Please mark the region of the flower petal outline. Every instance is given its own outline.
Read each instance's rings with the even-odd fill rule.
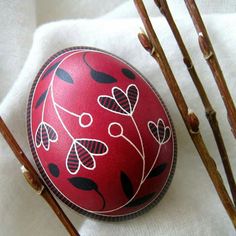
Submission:
[[[73,175],[77,174],[81,166],[88,170],[92,170],[96,168],[96,162],[94,156],[101,156],[107,154],[108,150],[108,146],[103,142],[99,140],[93,139],[74,139],[74,140],[67,154],[66,161],[66,167],[69,173]]]
[[[43,121],[39,124],[39,125],[36,131],[35,135],[35,139],[36,147],[38,148],[42,145],[45,150],[48,151],[50,148],[50,142],[56,142],[58,139],[58,135],[56,131],[52,126],[47,123]]]
[[[136,85],[134,84],[130,84],[127,88],[125,92],[121,89],[118,87],[113,87],[112,90],[112,97],[107,95],[102,95],[98,96],[97,100],[98,104],[107,110],[118,114],[130,116],[132,115],[135,109],[138,102],[139,96],[139,91]]]
[[[80,164],[86,169],[91,170],[95,169],[96,165],[95,159],[94,158],[91,154],[84,146],[77,142],[74,144],[76,145],[76,149],[78,157],[80,161]]]
[[[160,117],[157,122],[157,123],[152,122],[154,121],[149,121],[148,124],[148,128],[150,132],[156,141],[160,144],[164,144],[168,142],[171,136],[171,131],[169,126],[165,126],[164,122]]]
[[[76,139],[76,142],[79,143],[87,149],[90,153],[95,155],[98,156],[107,154],[108,150],[108,149],[107,145],[103,142],[99,140],[93,139]]]
[[[115,113],[125,115],[130,115],[119,106],[114,98],[106,95],[100,95],[97,100],[97,102],[98,102],[100,106],[109,111]]]
[[[130,114],[131,112],[131,107],[130,102],[125,92],[124,92],[119,88],[117,87],[113,87],[112,90],[112,94],[116,102],[124,111],[126,113]]]
[[[67,154],[66,161],[66,167],[69,173],[73,175],[78,173],[78,172],[80,168],[80,164],[81,164],[79,160],[78,155],[75,144],[75,142],[73,142]]]
[[[132,112],[134,112],[135,109],[139,98],[139,91],[136,85],[134,84],[130,84],[132,85],[129,85],[126,91],[126,93],[128,97],[131,107]]]

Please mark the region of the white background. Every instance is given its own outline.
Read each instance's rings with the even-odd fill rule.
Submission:
[[[26,105],[30,87],[39,68],[49,56],[64,48],[72,46],[94,46],[108,51],[126,60],[142,72],[155,87],[161,95],[167,106],[171,115],[176,129],[178,145],[178,162],[175,176],[168,192],[159,205],[141,217],[126,222],[116,223],[109,223],[92,220],[82,216],[62,205],[68,215],[82,235],[180,235],[234,235],[234,230],[221,204],[213,186],[188,135],[158,66],[148,54],[141,48],[136,35],[142,25],[132,1],[116,0],[112,1],[106,0],[97,1],[87,0],[62,0],[41,1],[25,0],[0,0],[0,112],[27,156],[32,159],[27,142],[26,127]],[[67,235],[65,230],[45,202],[30,189],[20,173],[20,167],[14,156],[2,138],[0,139],[0,235]],[[235,102],[236,96],[236,65],[235,61],[236,55],[236,2],[232,0],[218,0],[212,1],[198,0],[197,3],[202,14],[229,86]],[[183,64],[181,55],[165,20],[160,15],[158,10],[151,1],[145,1],[157,32],[177,79],[189,105],[199,116],[201,124],[201,130],[208,146],[211,154],[215,159],[224,178],[222,167],[212,135],[204,115],[204,110],[186,70]],[[236,150],[234,140],[227,122],[226,113],[221,99],[209,70],[199,50],[196,33],[182,0],[168,2],[188,48],[200,77],[204,84],[215,108],[220,122],[234,172],[236,168],[236,162],[234,157]]]

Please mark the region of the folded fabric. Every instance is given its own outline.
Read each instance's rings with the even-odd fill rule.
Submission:
[[[178,159],[176,172],[170,188],[161,202],[154,208],[140,217],[128,221],[116,223],[97,221],[80,215],[61,204],[63,208],[77,228],[81,235],[154,235],[213,235],[234,235],[235,231],[223,207],[200,159],[188,135],[174,101],[157,64],[140,45],[137,39],[137,34],[142,23],[137,17],[113,19],[108,15],[103,18],[92,19],[66,20],[47,24],[40,27],[35,31],[32,47],[22,70],[19,76],[0,106],[0,113],[13,133],[22,148],[33,163],[27,139],[26,128],[26,107],[31,85],[38,71],[47,58],[61,49],[74,46],[87,46],[96,47],[112,53],[122,58],[138,69],[151,83],[162,97],[170,113],[176,130],[178,147]],[[66,232],[46,203],[31,191],[23,179],[17,162],[2,138],[0,138],[0,184],[1,188],[0,203],[0,235],[65,235]],[[215,159],[222,174],[223,169],[211,131],[204,115],[204,110],[194,86],[182,61],[181,54],[164,18],[155,16],[153,23],[171,65],[189,106],[200,118],[200,127],[211,154]],[[236,148],[227,120],[225,109],[209,69],[202,56],[197,41],[197,37],[189,17],[184,15],[178,15],[176,21],[180,29],[197,70],[217,113],[218,118],[231,159],[233,170],[236,170],[236,160],[232,158]],[[236,55],[235,39],[236,29],[236,14],[218,14],[203,17],[207,27],[232,95],[236,99],[235,89],[236,85],[235,59]]]

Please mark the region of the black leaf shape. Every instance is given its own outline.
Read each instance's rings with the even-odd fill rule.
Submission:
[[[81,177],[73,177],[68,179],[71,184],[75,187],[82,190],[88,191],[95,190],[95,192],[98,188],[96,183],[92,180],[87,178]]]
[[[118,81],[115,78],[108,74],[103,72],[100,72],[92,68],[88,62],[87,63],[85,56],[86,58],[87,53],[84,53],[83,56],[83,60],[85,64],[89,67],[91,71],[90,72],[92,78],[96,81],[100,83],[113,83]]]
[[[167,166],[167,163],[163,163],[154,168],[152,170],[149,174],[147,178],[155,177],[161,175],[163,173]]]
[[[100,72],[93,69],[91,69],[91,75],[94,80],[100,83],[113,83],[118,81],[113,77],[108,74],[104,73],[105,72]]]
[[[149,200],[150,200],[157,194],[154,192],[152,193],[151,193],[142,197],[136,199],[127,204],[125,207],[136,207],[143,204]]]
[[[124,68],[123,67],[122,72],[128,79],[134,80],[135,78],[135,74],[130,70],[126,68]]]
[[[123,190],[127,198],[130,199],[133,197],[134,193],[132,184],[128,176],[122,171],[120,173],[120,179]]]
[[[62,80],[69,83],[73,84],[73,80],[69,73],[64,70],[60,68],[58,68],[56,72],[56,75]]]
[[[47,94],[47,90],[43,92],[39,98],[36,103],[35,108],[38,108],[45,99]]]
[[[45,73],[42,78],[42,80],[52,71],[59,65],[61,61],[56,62],[55,64],[48,68],[48,69]]]
[[[60,171],[57,165],[53,163],[50,163],[48,166],[50,173],[55,177],[59,177],[60,173]]]
[[[81,177],[73,177],[68,179],[71,184],[75,187],[81,190],[89,191],[93,190],[101,197],[102,201],[102,206],[100,210],[102,210],[104,209],[106,205],[105,203],[105,199],[101,192],[98,189],[98,187],[96,183],[92,180],[87,178]]]

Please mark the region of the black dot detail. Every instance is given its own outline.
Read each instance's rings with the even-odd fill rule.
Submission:
[[[60,171],[57,165],[56,165],[52,163],[51,162],[48,166],[50,173],[55,177],[59,177],[60,173]]]

